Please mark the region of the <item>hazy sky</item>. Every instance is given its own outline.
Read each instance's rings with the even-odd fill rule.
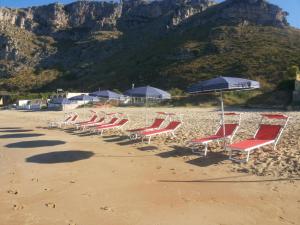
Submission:
[[[300,28],[300,0],[269,0],[269,2],[278,5],[282,8],[289,13],[288,20],[291,25]],[[67,3],[73,2],[75,0],[0,0],[0,6],[13,7],[25,7],[39,5],[47,4],[55,2],[58,2],[66,4]],[[216,0],[220,2],[224,0]]]

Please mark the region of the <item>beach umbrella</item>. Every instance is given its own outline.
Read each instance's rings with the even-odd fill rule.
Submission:
[[[83,101],[84,107],[84,117],[86,116],[85,109],[85,103],[88,102],[94,101],[98,101],[98,98],[94,96],[90,96],[85,94],[81,94],[81,95],[74,96],[70,98],[68,98],[68,100],[73,101]]]
[[[74,96],[70,98],[68,98],[68,100],[73,101],[82,101],[86,102],[99,100],[98,99],[98,98],[94,96],[91,96],[83,94],[81,95]]]
[[[115,100],[119,100],[124,99],[124,96],[121,94],[119,94],[115,92],[108,90],[101,90],[103,91],[98,91],[90,93],[89,96],[92,96],[104,98],[111,100],[111,99]]]
[[[188,93],[193,94],[216,92],[220,93],[221,109],[222,113],[222,117],[221,121],[223,126],[224,144],[225,144],[225,140],[224,111],[223,92],[230,91],[236,91],[251,90],[255,89],[260,88],[260,83],[256,81],[241,78],[233,77],[227,77],[219,76],[219,77],[203,81],[201,81],[191,86],[187,89]]]
[[[133,88],[126,91],[124,94],[128,96],[133,97],[145,98],[146,100],[146,107],[148,107],[148,99],[158,99],[162,100],[171,99],[171,94],[165,91],[154,87],[148,86],[143,86],[141,87]],[[148,124],[148,113],[146,110],[146,124]]]
[[[149,86],[142,86],[144,87],[139,87],[130,89],[125,92],[124,94],[131,97],[139,97],[149,99],[147,98],[162,99],[171,99],[171,95],[167,92],[157,88]]]

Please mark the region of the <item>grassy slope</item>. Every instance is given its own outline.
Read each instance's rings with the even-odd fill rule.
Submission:
[[[153,23],[150,27],[122,33],[118,32],[102,32],[88,36],[78,41],[70,41],[50,42],[49,46],[57,48],[59,54],[52,56],[58,62],[47,66],[38,66],[34,71],[34,78],[31,72],[27,73],[21,72],[11,79],[2,81],[24,90],[34,89],[49,90],[59,87],[91,91],[99,87],[124,90],[130,87],[132,82],[138,85],[149,84],[167,89],[177,88],[184,89],[190,84],[202,79],[206,79],[218,75],[247,77],[261,81],[263,88],[263,92],[269,92],[281,86],[289,79],[286,72],[287,68],[293,65],[300,65],[300,30],[289,28],[277,28],[269,26],[255,26],[251,25],[245,26],[219,24],[219,25],[212,24],[203,26],[183,26],[162,35],[157,30],[157,24]],[[35,44],[34,36],[28,40]]]

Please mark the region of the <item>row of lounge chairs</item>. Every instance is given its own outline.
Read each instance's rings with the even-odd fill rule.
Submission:
[[[215,134],[209,136],[197,138],[192,140],[188,143],[193,152],[207,157],[208,145],[213,142],[223,142],[225,150],[229,152],[229,159],[239,162],[247,162],[252,152],[261,147],[272,144],[275,150],[283,131],[287,125],[289,118],[288,116],[281,114],[261,114],[261,121],[253,137],[245,140],[238,141],[233,143],[233,140],[241,124],[241,114],[232,112],[230,113],[225,113],[226,121],[230,121],[232,122],[221,123],[215,133]],[[129,121],[129,117],[122,113],[109,113],[101,112],[98,114],[91,110],[91,117],[87,120],[78,122],[79,117],[78,114],[73,112],[66,115],[64,120],[59,122],[49,122],[49,127],[53,127],[56,126],[62,128],[68,126],[74,126],[77,130],[86,131],[103,135],[104,132],[108,130],[121,130]],[[183,123],[181,119],[176,118],[178,115],[172,113],[158,112],[153,122],[150,126],[128,130],[127,129],[128,135],[131,140],[136,140],[140,139],[141,141],[148,140],[148,144],[150,144],[152,138],[161,135],[169,135],[173,137],[176,137],[175,133]],[[270,121],[278,121],[277,125],[270,123]]]

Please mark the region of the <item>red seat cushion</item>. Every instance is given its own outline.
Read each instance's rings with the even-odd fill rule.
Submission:
[[[212,135],[207,137],[194,139],[190,142],[199,143],[205,143],[205,142],[213,140],[222,139],[222,136],[220,135]]]
[[[238,124],[225,124],[225,136],[231,136],[235,130],[237,128]],[[223,124],[218,130],[216,134],[217,135],[219,136],[223,136],[224,131],[223,130]]]
[[[255,136],[255,139],[267,140],[271,140],[276,139],[282,128],[282,126],[280,125],[275,125],[261,124],[257,133]]]
[[[161,133],[167,131],[172,131],[169,129],[160,129],[158,130],[146,131],[140,133],[145,136]]]
[[[128,130],[128,132],[137,132],[146,130],[151,129],[155,129],[160,127],[161,125],[165,120],[165,119],[156,118],[151,126],[147,127],[134,129]]]
[[[248,139],[243,141],[242,141],[229,145],[228,147],[232,149],[244,150],[257,146],[268,143],[268,142],[273,141],[275,140],[270,140],[264,139],[266,140],[252,139]]]

